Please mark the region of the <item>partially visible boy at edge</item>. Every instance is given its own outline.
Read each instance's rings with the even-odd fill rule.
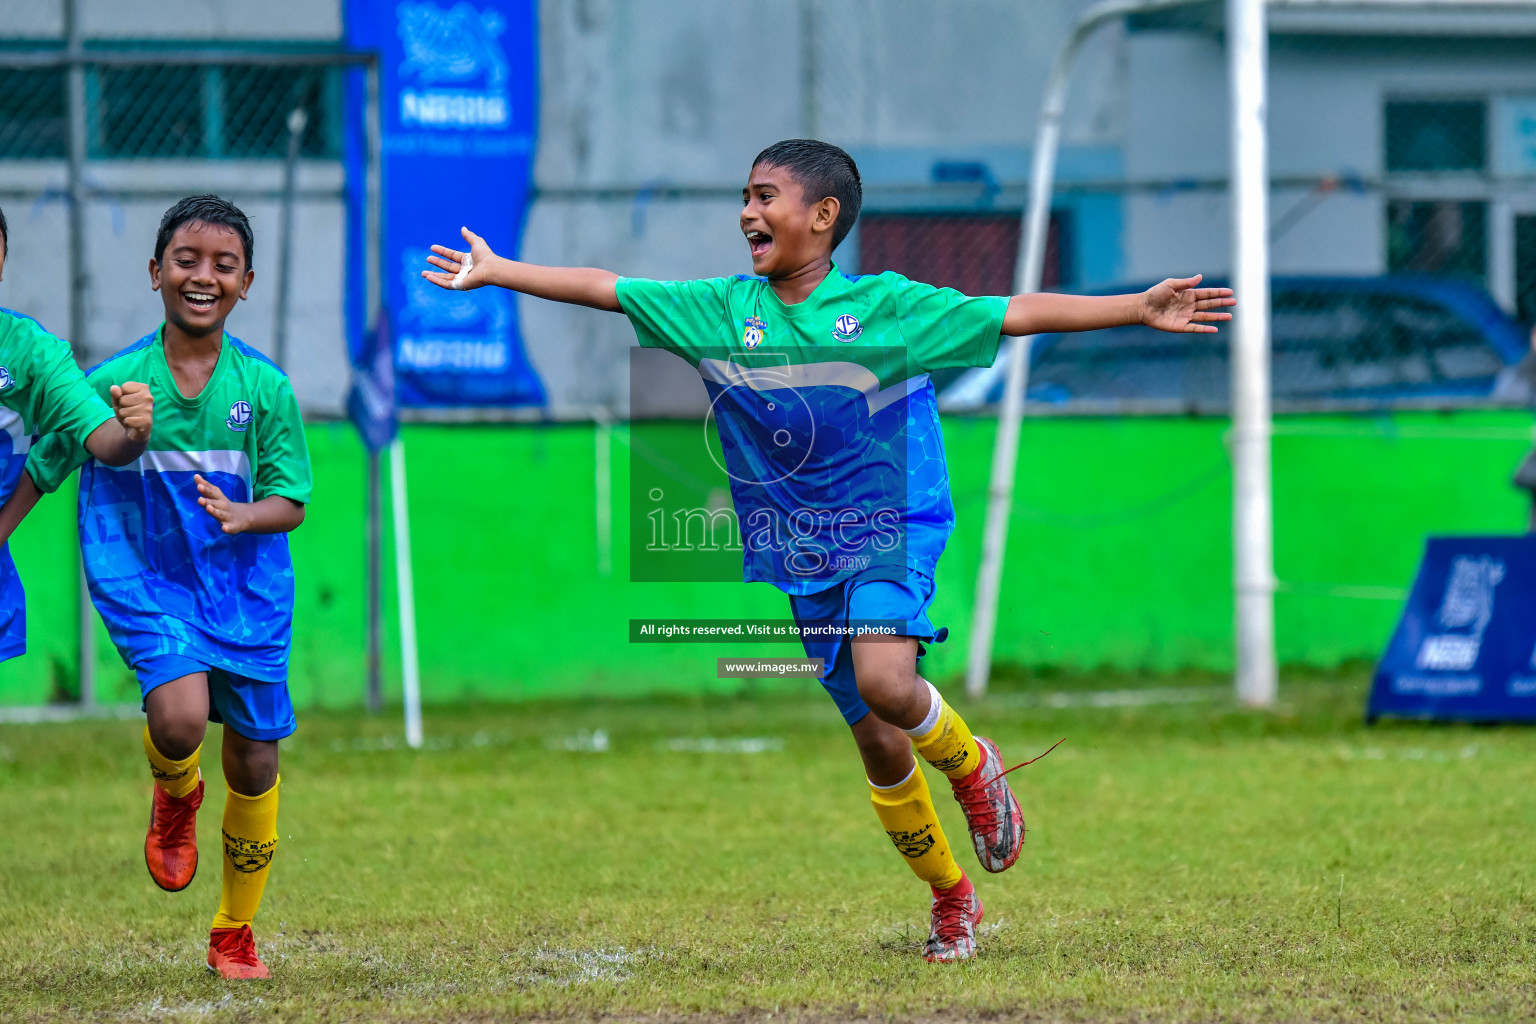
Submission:
[[[805,639],[806,654],[825,659],[823,684],[844,714],[862,758],[874,808],[893,844],[931,890],[931,929],[923,954],[930,961],[964,960],[974,955],[982,902],[951,853],[911,747],[948,778],[964,812],[977,856],[987,871],[1003,872],[1019,857],[1025,826],[996,745],[973,733],[916,668],[925,644],[945,639],[928,619],[936,563],[954,524],[931,370],[992,364],[1002,337],[1142,324],[1172,332],[1212,332],[1234,302],[1229,289],[1197,288],[1200,278],[1168,279],[1141,294],[1095,297],[1041,293],[981,299],[910,281],[893,272],[855,277],[838,272],[831,255],[858,218],[863,192],[855,163],[843,150],[815,140],[787,140],[759,153],[744,189],[740,226],[749,246],[754,275],[671,283],[620,277],[603,269],[543,267],[499,258],[480,237],[463,228],[470,253],[435,245],[424,277],[447,289],[488,285],[628,315],[642,346],[667,348],[698,368],[712,400],[743,539],[746,578],[772,583],[787,593],[800,625],[900,622],[899,637]],[[832,521],[839,544],[863,553],[832,570],[803,548],[786,559],[772,524]],[[881,560],[882,537],[899,518],[905,550]],[[882,501],[904,506],[882,525],[873,513]],[[792,443],[825,422],[829,441]],[[758,359],[767,369],[742,370],[771,349],[778,362]],[[810,428],[793,420],[804,407],[811,410]]]
[[[14,492],[34,437],[55,433],[69,437],[107,465],[122,466],[136,461],[143,453],[153,425],[153,398],[147,385],[132,380],[110,389],[111,407],[87,384],[66,343],[46,331],[33,318],[0,306],[0,505]],[[7,544],[15,524],[0,513],[0,662],[25,653],[25,594]],[[0,209],[0,280],[8,252],[8,223]]]
[[[147,718],[142,738],[155,788],[143,856],[152,879],[165,891],[182,891],[197,870],[196,815],[204,796],[199,757],[208,721],[222,723],[222,764],[227,788],[222,826],[222,887],[208,940],[207,965],[227,979],[267,978],[270,972],[258,956],[252,929],[277,845],[278,742],[297,727],[287,684],[295,580],[286,535],[302,523],[311,493],[311,472],[299,408],[286,374],[266,357],[225,332],[226,319],[252,286],[253,235],[244,212],[215,195],[184,198],[164,213],[148,274],[165,307],[163,325],[94,368],[87,379],[101,393],[128,376],[143,376],[160,400],[162,411],[138,468],[118,472],[93,459],[71,437],[43,437],[30,453],[22,481],[4,511],[18,519],[81,466],[79,517],[82,558],[94,603],[121,657],[137,674]]]

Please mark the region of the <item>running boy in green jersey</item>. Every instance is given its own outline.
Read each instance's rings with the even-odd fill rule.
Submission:
[[[89,380],[102,394],[129,377],[147,380],[163,410],[138,465],[120,472],[94,460],[70,437],[51,434],[34,447],[26,463],[27,478],[11,501],[24,511],[81,465],[79,514],[83,559],[93,600],[119,652],[138,677],[148,719],[142,739],[156,787],[144,856],[153,880],[169,892],[186,888],[197,869],[195,818],[204,793],[198,761],[207,721],[223,723],[222,760],[227,789],[222,831],[223,885],[209,940],[208,965],[227,978],[265,978],[269,973],[257,954],[251,928],[277,844],[278,740],[293,733],[296,722],[286,683],[295,585],[286,534],[302,523],[311,492],[310,466],[298,405],[284,371],[224,330],[226,318],[251,285],[252,234],[245,214],[221,198],[205,195],[181,200],[163,216],[149,268],[152,287],[162,295],[166,322],[89,373]]]
[[[74,361],[67,344],[43,329],[35,319],[0,307],[0,505],[15,490],[34,437],[51,432],[69,437],[107,465],[122,466],[137,460],[145,448],[153,422],[153,398],[146,384],[128,380],[103,397],[90,387]],[[0,662],[25,652],[25,597],[7,542],[17,523],[0,511]],[[8,252],[8,223],[0,209],[0,280]]]
[[[709,391],[743,543],[746,579],[770,582],[788,594],[808,656],[824,659],[824,684],[849,724],[863,761],[874,808],[892,842],[933,893],[927,960],[957,960],[972,957],[983,906],[953,857],[911,748],[947,777],[967,819],[975,853],[987,871],[1004,871],[1018,858],[1025,824],[995,744],[976,736],[916,669],[923,645],[946,636],[928,620],[936,563],[955,522],[930,370],[992,364],[1002,337],[1142,324],[1173,332],[1212,332],[1234,302],[1228,289],[1198,288],[1199,278],[1166,280],[1141,294],[1090,298],[1046,293],[974,298],[886,273],[858,276],[840,273],[831,256],[860,214],[861,185],[854,161],[840,148],[812,140],[789,140],[759,153],[742,194],[740,222],[755,274],[675,283],[623,278],[604,270],[542,267],[503,259],[466,228],[469,253],[435,245],[426,278],[447,289],[491,286],[627,314],[642,345],[668,349],[692,363]],[[891,624],[895,635],[848,636],[862,624]]]

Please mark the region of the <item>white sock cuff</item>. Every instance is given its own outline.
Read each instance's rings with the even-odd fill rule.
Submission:
[[[918,770],[918,765],[914,762],[914,766],[910,773],[899,782],[893,785],[887,786],[883,786],[876,784],[871,780],[867,780],[873,789],[883,791],[890,791],[901,787],[907,784]]]
[[[943,706],[943,699],[930,681],[922,680],[928,689],[930,697],[930,706],[926,715],[922,722],[917,727],[902,730],[909,736],[915,739],[927,734],[937,725]]]

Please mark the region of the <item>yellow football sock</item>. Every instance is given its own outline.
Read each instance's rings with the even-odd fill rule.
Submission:
[[[184,798],[196,789],[200,778],[199,767],[201,745],[186,758],[179,760],[173,760],[160,753],[153,743],[147,723],[143,733],[143,743],[156,785],[173,798]]]
[[[971,774],[981,763],[980,749],[967,725],[931,684],[927,684],[930,692],[931,707],[926,720],[915,729],[907,731],[922,757],[952,780],[962,779]]]
[[[963,873],[955,861],[938,819],[925,778],[919,766],[914,764],[911,775],[899,785],[887,788],[870,784],[873,806],[893,844],[907,859],[909,866],[918,877],[938,889],[948,889],[961,881]]]
[[[245,796],[228,789],[222,829],[224,856],[222,889],[219,909],[212,922],[212,928],[237,928],[251,923],[259,906],[278,839],[276,828],[278,801],[278,784],[256,797]]]

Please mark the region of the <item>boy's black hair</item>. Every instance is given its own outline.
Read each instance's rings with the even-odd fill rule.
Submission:
[[[832,247],[835,251],[857,221],[862,206],[862,184],[855,161],[846,151],[834,145],[813,139],[789,139],[774,144],[759,152],[752,166],[766,165],[785,168],[801,187],[807,203],[815,203],[826,197],[836,198],[841,206],[833,228]]]
[[[243,244],[246,270],[251,269],[254,240],[252,230],[245,214],[233,204],[212,193],[185,197],[166,211],[159,226],[154,255],[156,262],[162,262],[165,250],[177,229],[189,223],[201,223],[229,228],[239,236]]]
[[[0,209],[0,253],[8,253],[8,225],[4,215],[3,209]]]

